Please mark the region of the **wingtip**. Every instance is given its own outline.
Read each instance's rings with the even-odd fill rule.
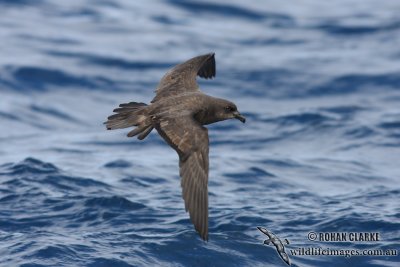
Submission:
[[[205,242],[207,243],[209,241],[208,234],[201,236],[201,239]]]
[[[257,226],[257,229],[263,233],[265,234],[267,229],[263,227]]]
[[[204,57],[202,58],[207,57],[205,58],[209,59],[214,57],[215,59],[215,52],[208,52],[210,53],[206,53],[199,56],[197,57]]]

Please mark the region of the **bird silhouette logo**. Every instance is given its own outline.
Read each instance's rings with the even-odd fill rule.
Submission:
[[[259,231],[260,231],[267,236],[268,236],[268,239],[264,240],[263,244],[268,245],[274,245],[276,249],[278,254],[284,262],[288,264],[290,267],[291,263],[288,255],[285,251],[285,249],[284,244],[288,245],[289,244],[289,240],[288,239],[284,239],[283,243],[282,240],[273,233],[265,228],[263,227],[257,227]]]

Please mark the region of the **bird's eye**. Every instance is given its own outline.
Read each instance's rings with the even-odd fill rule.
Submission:
[[[233,112],[237,109],[235,107],[231,106],[226,106],[225,109],[226,112]]]

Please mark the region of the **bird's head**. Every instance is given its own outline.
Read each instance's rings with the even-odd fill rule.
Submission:
[[[216,111],[214,112],[216,113],[215,115],[221,120],[232,119],[232,118],[240,120],[243,124],[244,122],[245,124],[246,118],[239,113],[235,104],[229,101],[225,100],[218,102],[218,107]]]

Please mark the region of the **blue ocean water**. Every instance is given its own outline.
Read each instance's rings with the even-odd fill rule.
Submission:
[[[318,247],[332,249],[364,249],[377,250],[400,249],[400,33],[399,2],[387,0],[291,1],[180,1],[77,0],[59,1],[0,0],[0,266],[286,266],[273,247],[262,244],[265,237],[255,227],[262,226],[291,242],[285,249]],[[181,193],[177,154],[154,132],[143,142],[125,137],[128,130],[106,131],[102,123],[118,104],[131,101],[149,102],[160,78],[170,67],[191,57],[212,51],[216,53],[217,77],[210,81],[199,81],[205,93],[234,101],[248,120],[244,125],[237,121],[226,121],[210,126],[209,243],[203,242],[194,230],[185,211]],[[400,266],[400,256],[313,256],[289,254],[293,266]],[[308,232],[379,232],[379,242],[340,242],[328,243],[307,240]]]

